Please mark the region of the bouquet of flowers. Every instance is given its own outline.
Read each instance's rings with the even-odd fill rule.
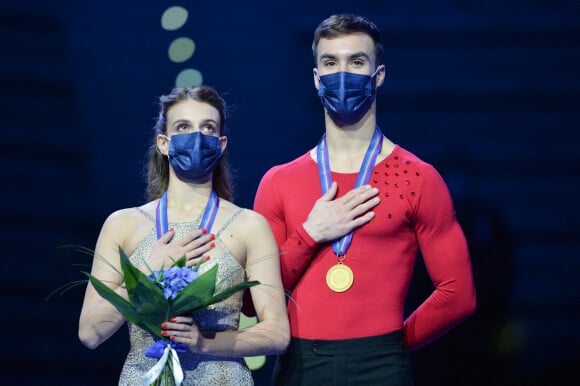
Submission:
[[[125,300],[100,280],[88,273],[84,272],[100,296],[108,301],[131,323],[146,331],[159,339],[149,349],[145,355],[160,359],[143,377],[143,385],[162,385],[180,385],[184,378],[177,352],[186,351],[183,346],[172,342],[161,334],[161,324],[174,316],[189,315],[194,311],[224,300],[237,292],[261,283],[257,281],[245,281],[216,292],[216,276],[218,268],[217,263],[200,275],[198,271],[199,266],[207,260],[203,259],[193,267],[185,267],[185,256],[173,262],[171,267],[152,272],[148,276],[132,265],[123,250],[119,248],[121,270],[119,274],[123,277],[129,300]]]

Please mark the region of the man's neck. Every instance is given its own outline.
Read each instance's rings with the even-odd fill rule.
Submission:
[[[351,126],[342,127],[337,125],[326,113],[326,139],[328,148],[330,168],[333,172],[346,173],[357,173],[359,170],[374,133],[376,126],[376,122],[374,111],[370,111],[362,120]],[[389,155],[393,150],[395,145],[387,138],[383,138],[383,144],[381,152],[377,158],[377,162],[381,161]],[[316,161],[316,150],[313,148],[312,157]]]
[[[349,173],[358,171],[373,136],[376,125],[376,120],[373,112],[369,111],[360,121],[350,126],[340,126],[335,122],[326,114],[325,120],[326,126],[326,138],[330,164],[333,171]]]

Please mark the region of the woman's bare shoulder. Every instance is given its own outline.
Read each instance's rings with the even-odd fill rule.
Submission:
[[[232,225],[236,227],[238,232],[239,231],[250,234],[264,227],[268,226],[266,219],[259,213],[251,209],[241,207],[234,204],[230,202],[224,202],[224,212],[229,216],[234,215],[237,211],[239,213],[236,219]]]
[[[115,232],[116,236],[115,239],[126,240],[135,236],[136,235],[140,236],[149,230],[154,222],[155,208],[151,209],[151,203],[148,203],[139,207],[135,207],[119,209],[111,213],[106,219],[102,228],[102,232],[107,233]]]
[[[141,222],[144,218],[149,217],[155,217],[155,207],[154,202],[150,202],[138,207],[134,207],[119,209],[113,212],[107,217],[106,222],[118,223],[127,225],[134,222]]]
[[[155,205],[151,210],[151,202],[139,207],[124,208],[114,211],[108,216],[103,225],[101,233],[105,240],[110,240],[116,245],[121,246],[126,253],[130,254],[148,233],[154,225]]]

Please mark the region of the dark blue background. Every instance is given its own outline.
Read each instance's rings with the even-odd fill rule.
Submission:
[[[565,375],[578,380],[580,329],[578,270],[580,253],[578,193],[580,100],[580,5],[575,1],[441,1],[437,2],[319,1],[238,2],[234,1],[3,1],[0,7],[0,113],[2,176],[1,284],[4,333],[0,375],[3,384],[52,385],[114,385],[128,347],[125,328],[94,352],[84,349],[77,339],[77,326],[83,292],[80,287],[46,301],[46,296],[61,284],[82,278],[78,264],[90,264],[91,256],[56,248],[70,243],[93,247],[103,220],[115,209],[140,205],[144,200],[143,163],[157,109],[157,97],[170,91],[180,70],[192,67],[202,72],[205,82],[223,94],[230,107],[229,156],[235,172],[236,203],[250,208],[259,179],[270,166],[291,160],[313,146],[323,131],[322,107],[316,97],[312,79],[311,37],[317,24],[332,13],[351,12],[368,16],[384,33],[388,76],[378,95],[378,123],[387,136],[436,166],[449,184],[470,244],[480,304],[476,315],[439,341],[412,355],[417,385],[560,385]],[[183,35],[197,42],[194,56],[183,64],[172,63],[166,55],[170,42]],[[171,4],[188,8],[190,17],[182,29],[170,32],[161,29],[160,16]],[[419,260],[408,302],[409,311],[428,293],[430,285]],[[271,357],[265,369],[256,373],[257,384],[265,384],[272,362]]]

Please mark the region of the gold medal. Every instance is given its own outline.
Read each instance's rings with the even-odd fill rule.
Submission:
[[[341,262],[331,267],[328,271],[326,277],[326,281],[328,286],[332,291],[337,292],[343,292],[347,290],[352,286],[354,278],[352,270],[342,262]]]

